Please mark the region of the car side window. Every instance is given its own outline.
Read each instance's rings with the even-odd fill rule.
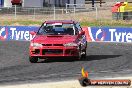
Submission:
[[[75,31],[75,35],[78,35],[79,33],[79,31],[76,25],[77,24],[74,25]]]
[[[37,32],[38,35],[43,34],[44,30],[43,31],[44,26],[42,25],[44,25],[43,23]]]
[[[76,23],[76,26],[79,32],[79,34],[82,30],[82,29],[79,23]]]

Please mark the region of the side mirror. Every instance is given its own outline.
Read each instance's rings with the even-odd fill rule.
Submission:
[[[85,31],[81,31],[83,32],[79,33],[78,37],[82,37],[80,36],[85,35]]]
[[[79,35],[85,35],[85,31],[81,31],[83,32],[79,33]]]
[[[35,31],[31,31],[30,34],[32,35],[36,35],[36,32]]]

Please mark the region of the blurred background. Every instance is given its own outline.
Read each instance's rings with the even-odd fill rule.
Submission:
[[[127,20],[129,24],[130,22],[131,24],[132,14],[132,7],[131,9],[132,4],[132,0],[0,0],[0,19],[1,21],[6,20],[10,21],[11,20],[33,20],[37,21],[54,20],[67,20],[72,19],[70,20],[84,21],[82,22],[87,21],[91,22],[98,21],[102,22],[106,21],[112,22],[116,20]],[[128,4],[130,8],[129,11],[121,12],[117,12],[116,5],[117,4],[122,2],[126,2],[127,1],[129,3],[125,6],[128,6]],[[112,8],[116,8],[114,9],[112,11]]]

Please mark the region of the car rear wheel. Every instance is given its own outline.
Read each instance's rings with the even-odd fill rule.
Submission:
[[[38,62],[38,58],[36,57],[29,57],[29,61],[32,63],[37,63]]]
[[[81,52],[79,52],[78,59],[81,60],[82,58]]]

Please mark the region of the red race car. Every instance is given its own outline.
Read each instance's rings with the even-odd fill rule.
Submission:
[[[86,53],[87,43],[85,33],[82,29],[79,23],[71,20],[62,20],[56,21],[58,20],[54,20],[52,21],[48,21],[44,22],[36,33],[35,32],[31,32],[32,36],[34,34],[36,34],[32,41],[31,39],[29,50],[30,56],[29,55],[29,60],[31,63],[35,63],[39,60],[37,59],[48,59],[58,57],[62,57],[63,60],[63,57],[71,57],[79,59],[84,58],[86,57]]]
[[[22,0],[11,0],[12,5],[20,5],[21,7],[22,3]]]

